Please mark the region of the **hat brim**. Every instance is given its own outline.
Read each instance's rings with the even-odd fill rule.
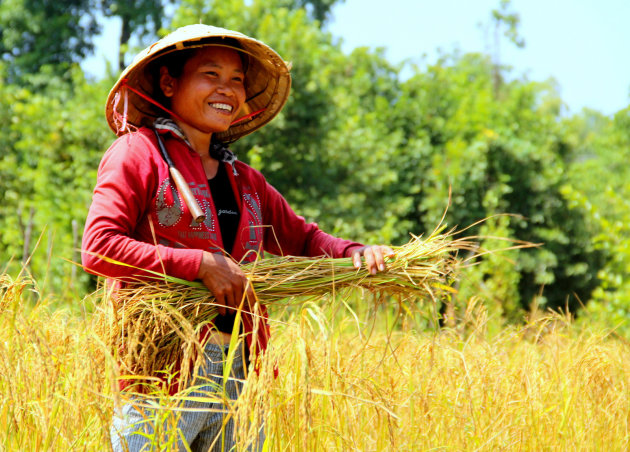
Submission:
[[[247,118],[232,124],[227,131],[215,133],[221,141],[229,143],[256,130],[271,121],[280,111],[286,102],[290,91],[291,81],[289,66],[274,50],[262,42],[234,31],[205,25],[197,24],[178,29],[140,52],[123,72],[109,94],[106,105],[106,118],[111,129],[119,136],[129,132],[131,127],[152,126],[154,120],[160,116],[165,116],[165,111],[146,99],[155,100],[153,73],[150,64],[158,58],[173,52],[212,45],[221,45],[221,37],[238,42],[239,48],[227,45],[249,56],[248,66],[246,74],[246,100],[237,117]],[[247,116],[255,112],[260,112],[251,117]],[[134,91],[142,93],[145,97],[138,95]]]

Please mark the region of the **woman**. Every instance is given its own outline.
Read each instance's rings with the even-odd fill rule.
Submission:
[[[206,363],[200,371],[202,377],[223,376],[222,358],[226,353],[233,328],[234,312],[245,300],[254,300],[251,287],[239,264],[257,259],[266,251],[279,255],[350,257],[358,269],[363,259],[371,274],[385,269],[385,256],[392,254],[391,249],[381,246],[367,246],[330,236],[294,213],[282,196],[266,182],[262,174],[236,159],[226,145],[268,123],[283,107],[290,90],[289,67],[273,50],[261,42],[236,32],[204,25],[192,25],[177,30],[141,52],[121,75],[108,97],[106,111],[109,126],[120,136],[103,156],[83,238],[83,264],[89,271],[121,281],[148,275],[144,272],[161,272],[187,280],[201,280],[221,305],[219,318],[202,335],[205,343]],[[229,450],[234,443],[231,421],[222,429],[222,416],[202,410],[184,412],[178,426],[181,431],[179,446],[183,450],[185,443],[194,450],[207,450],[212,446]],[[130,403],[124,406],[113,421],[112,442],[115,450],[140,450],[150,446],[141,421],[146,414]],[[259,315],[252,315],[245,308],[241,330],[249,352],[262,352],[266,347],[269,331],[267,324],[255,325]],[[236,399],[244,374],[243,357],[239,353],[228,387],[229,396]],[[112,261],[123,262],[129,266],[116,265]]]

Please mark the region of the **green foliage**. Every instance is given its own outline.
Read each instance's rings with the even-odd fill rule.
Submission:
[[[323,23],[329,18],[330,12],[333,6],[338,3],[345,1],[343,0],[290,0],[290,2],[293,6],[293,8],[298,7],[304,8],[309,12],[311,17],[321,23]]]
[[[628,273],[628,176],[624,167],[630,143],[630,112],[622,111],[613,120],[589,111],[568,119],[560,115],[562,103],[552,82],[539,83],[515,77],[492,56],[477,54],[444,54],[432,65],[407,68],[411,77],[401,77],[403,67],[390,64],[379,50],[357,49],[348,55],[322,26],[336,1],[274,0],[181,0],[168,28],[201,22],[233,29],[265,41],[292,64],[292,94],[281,114],[271,124],[232,145],[238,156],[262,171],[300,214],[336,235],[367,242],[405,244],[410,234],[430,233],[444,215],[449,226],[463,228],[488,218],[467,231],[480,236],[481,249],[504,248],[510,238],[541,244],[536,248],[488,253],[463,275],[455,302],[462,305],[472,297],[481,299],[494,314],[511,321],[520,319],[529,305],[577,310],[582,303],[598,314],[614,312],[620,317],[630,312]],[[31,28],[47,14],[63,15],[56,9],[44,9],[34,21],[26,7],[37,0],[7,0],[0,5],[0,78],[11,83],[0,85],[0,191],[0,257],[16,272],[44,232],[29,268],[41,282],[44,274],[54,289],[70,288],[73,267],[60,258],[72,259],[80,237],[73,235],[73,221],[81,231],[101,154],[113,139],[102,116],[104,98],[113,81],[87,82],[71,63],[86,53],[90,41],[78,33],[74,39],[59,38],[63,57],[51,66],[31,65],[42,48],[7,50],[15,37],[5,24],[17,17]],[[142,12],[112,0],[100,2],[106,14],[122,17],[139,34],[157,32],[165,3],[149,0],[134,3]],[[494,27],[519,46],[518,18],[506,0],[492,15]],[[90,24],[91,16],[80,9],[86,3],[78,2],[71,14]]]
[[[121,21],[121,31],[119,43],[119,68],[121,71],[126,67],[125,60],[125,54],[128,49],[128,45],[130,38],[134,35],[141,38],[147,35],[156,36],[162,25],[164,18],[164,11],[166,0],[100,0],[100,7],[105,17],[118,17]]]
[[[500,213],[516,214],[499,228],[513,238],[543,244],[539,249],[519,252],[513,264],[503,260],[505,279],[518,281],[519,300],[503,299],[503,308],[509,317],[515,317],[519,308],[526,308],[533,301],[551,308],[564,307],[568,301],[570,308],[577,308],[580,299],[588,299],[597,282],[596,275],[601,264],[601,257],[590,245],[591,233],[584,224],[584,212],[569,209],[560,189],[567,182],[564,169],[572,150],[564,135],[557,109],[557,97],[550,85],[516,80],[503,86],[497,98],[493,94],[492,66],[488,58],[477,55],[456,55],[444,58],[425,72],[419,72],[404,84],[400,103],[395,108],[397,126],[408,135],[407,142],[425,142],[421,175],[407,171],[405,177],[415,177],[420,188],[416,191],[408,219],[418,218],[418,226],[435,223],[441,216],[451,192],[451,206],[446,216],[448,224],[465,227],[481,219]],[[476,270],[483,273],[482,280],[497,277],[497,267],[488,273],[482,265]]]
[[[495,9],[491,11],[492,20],[495,30],[495,34],[498,35],[502,28],[503,29],[501,34],[505,37],[512,43],[518,47],[524,47],[525,43],[523,38],[518,35],[518,27],[520,23],[520,16],[511,9],[511,0],[501,0],[500,2],[499,9]]]
[[[348,56],[301,10],[286,9],[278,2],[184,2],[174,25],[188,24],[193,17],[257,36],[293,63],[293,85],[291,98],[281,116],[270,125],[233,146],[242,157],[247,156],[289,200],[296,209],[334,234],[362,240],[395,243],[406,241],[409,232],[422,233],[434,228],[451,201],[446,217],[448,224],[464,227],[495,214],[512,213],[470,231],[543,244],[539,248],[512,253],[511,258],[487,255],[471,277],[488,287],[486,299],[496,301],[507,318],[516,319],[531,302],[551,308],[579,306],[579,300],[588,299],[597,282],[597,273],[602,264],[601,254],[591,246],[592,231],[585,225],[583,210],[570,209],[560,189],[568,182],[564,171],[573,151],[559,117],[560,102],[552,84],[515,79],[496,88],[496,65],[484,55],[446,55],[425,70],[416,67],[411,78],[401,81],[400,68],[392,67],[377,50],[358,49]],[[499,19],[514,28],[517,24],[505,10]],[[484,244],[496,246],[492,238]]]
[[[594,292],[592,302],[587,305],[586,320],[594,320],[614,327],[623,335],[630,339],[630,264],[630,201],[629,170],[627,164],[630,148],[630,107],[619,112],[611,119],[591,111],[586,111],[571,120],[569,125],[576,140],[581,143],[580,150],[572,166],[571,179],[572,185],[565,188],[567,198],[571,200],[573,206],[588,211],[590,220],[597,232],[592,245],[606,256],[606,265],[599,271],[600,284]]]
[[[34,93],[26,88],[8,85],[0,86],[2,101],[0,105],[0,147],[2,151],[0,158],[0,190],[3,195],[0,205],[0,253],[9,264],[9,269],[16,272],[31,255],[29,270],[44,284],[50,283],[55,290],[78,288],[71,277],[76,273],[85,281],[81,271],[63,259],[79,259],[75,249],[80,248],[80,236],[95,180],[95,170],[101,155],[110,138],[102,118],[102,101],[106,93],[104,84],[89,85],[77,71],[72,88],[62,84],[44,93]]]
[[[88,55],[93,49],[92,36],[100,30],[93,13],[91,0],[3,0],[0,4],[0,59],[9,62],[7,74],[9,82],[26,82],[29,75],[38,73],[41,68],[46,67],[56,76],[66,75],[72,63],[77,62]]]

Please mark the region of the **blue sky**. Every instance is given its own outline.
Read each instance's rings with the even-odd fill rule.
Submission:
[[[560,94],[569,112],[576,113],[586,106],[609,115],[630,105],[630,0],[512,0],[512,7],[520,16],[520,35],[525,39],[525,47],[520,49],[503,41],[500,54],[502,62],[513,67],[513,75],[526,75],[530,80],[543,81],[553,77],[558,83]],[[456,48],[463,52],[488,51],[484,34],[479,25],[488,22],[492,8],[498,8],[499,0],[344,0],[335,7],[328,29],[336,38],[341,40],[343,49],[349,52],[357,46],[385,47],[387,58],[395,64],[407,58],[419,64],[435,62],[438,47],[448,52]],[[114,22],[105,24],[105,33],[97,41],[97,54],[82,65],[90,72],[96,75],[102,74],[104,58],[116,62],[115,50],[111,51],[111,45],[117,43],[119,30]]]
[[[526,74],[530,80],[542,81],[552,77],[559,83],[560,94],[570,112],[577,113],[585,106],[609,115],[630,105],[630,0],[512,0],[512,7],[520,16],[520,35],[525,39],[525,47],[521,50],[506,42],[502,43],[500,56],[503,63],[512,66],[514,74]],[[346,0],[335,7],[329,31],[342,39],[343,48],[348,51],[357,46],[384,47],[389,60],[396,63],[408,58],[420,64],[424,53],[429,64],[435,61],[438,47],[448,51],[457,48],[464,52],[487,50],[484,34],[478,24],[489,21],[491,10],[498,7],[500,0]]]

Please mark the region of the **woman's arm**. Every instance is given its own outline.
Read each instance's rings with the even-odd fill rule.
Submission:
[[[143,241],[137,239],[137,227],[147,214],[158,183],[161,162],[154,158],[150,150],[153,145],[147,137],[138,134],[128,134],[116,141],[105,154],[99,168],[97,182],[88,214],[83,237],[82,252],[83,265],[88,272],[115,278],[129,278],[146,277],[151,275],[138,269],[167,274],[191,281],[197,277],[203,253],[201,250],[177,249],[159,244],[159,239]],[[127,265],[119,265],[112,261],[120,262]]]
[[[364,257],[367,269],[372,274],[386,269],[385,258],[394,254],[391,248],[384,246],[366,246],[360,243],[338,238],[324,232],[314,223],[307,223],[304,218],[296,214],[278,191],[266,182],[265,197],[265,205],[267,209],[264,215],[266,222],[271,227],[265,231],[265,249],[274,254],[283,255],[312,256],[351,257],[356,268],[360,268],[362,264],[361,257]]]

